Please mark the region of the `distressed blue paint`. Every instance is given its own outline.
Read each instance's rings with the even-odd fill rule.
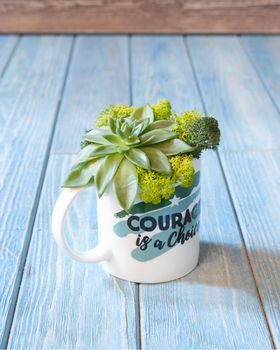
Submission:
[[[50,218],[54,203],[60,193],[60,185],[70,168],[72,158],[70,156],[52,155],[34,229],[9,341],[9,347],[19,349],[33,348],[38,349],[62,348],[67,349],[131,349],[138,348],[138,290],[137,285],[108,276],[99,264],[82,264],[74,261],[59,250],[52,236]],[[119,102],[129,102],[129,93],[127,37],[109,36],[78,36],[76,42],[57,124],[57,130],[55,134],[53,152],[70,151],[79,143],[81,129],[93,122],[93,113],[95,108],[106,101]],[[97,223],[94,191],[88,190],[86,194],[81,194],[66,221],[65,227],[70,244],[77,249],[87,249],[94,246],[97,240]],[[118,81],[121,76],[120,91],[115,91],[118,85]]]
[[[187,38],[187,41],[204,102],[207,108],[207,113],[215,115],[219,120],[223,136],[220,149],[229,151],[238,150],[262,150],[280,147],[280,128],[279,115],[277,110],[272,102],[243,49],[237,36],[193,36]]]
[[[279,255],[280,251],[279,240],[279,210],[277,204],[280,198],[279,165],[279,141],[280,115],[267,93],[268,85],[265,89],[237,39],[233,38],[227,42],[226,37],[193,37],[188,40],[196,71],[198,80],[208,113],[212,112],[217,113],[225,111],[224,115],[217,115],[222,121],[223,134],[223,147],[220,153],[223,166],[248,253],[260,295],[276,347],[280,347],[280,320]],[[262,56],[266,57],[265,61],[270,62],[270,73],[267,79],[267,85],[270,77],[279,75],[279,65],[271,63],[277,59],[273,55],[274,50],[266,50],[266,46],[271,46],[270,37],[268,43],[254,52],[255,61],[263,61]],[[264,82],[268,67],[267,63],[258,67]],[[211,56],[210,65],[206,66],[205,55]],[[248,118],[250,112],[250,127],[244,125]],[[275,152],[269,152],[270,147],[275,148]],[[275,51],[279,45],[276,40]],[[277,91],[277,85],[271,93]],[[226,103],[227,110],[222,109]],[[223,97],[215,100],[215,96]],[[234,149],[235,153],[227,151]],[[238,82],[239,86],[233,86]],[[207,79],[211,75],[211,80]]]
[[[27,36],[21,40],[0,83],[0,94],[1,98],[0,109],[1,131],[0,147],[1,151],[0,176],[1,189],[0,197],[0,343],[3,347],[6,341],[22,274],[22,270],[28,246],[40,191],[42,171],[44,172],[45,162],[52,134],[57,108],[62,90],[72,39],[71,37],[38,36]]]
[[[0,78],[3,73],[3,72],[8,65],[11,58],[14,50],[19,39],[18,36],[14,35],[0,35]]]
[[[74,261],[63,253],[58,247],[52,236],[50,220],[51,212],[60,190],[61,179],[65,177],[73,160],[72,156],[54,155],[51,159],[42,194],[32,238],[13,324],[8,347],[17,349],[138,349],[137,328],[137,321],[138,312],[137,308],[138,296],[135,284],[119,280],[108,275],[102,268],[101,264],[84,264]],[[74,203],[66,219],[65,228],[69,244],[76,249],[91,249],[97,242],[97,218],[94,214],[96,206],[94,189],[90,189],[81,194]]]
[[[68,82],[65,91],[53,145],[52,152],[57,153],[74,153],[79,150],[81,137],[85,130],[92,128],[94,119],[103,108],[109,103],[116,104],[130,104],[129,79],[128,44],[128,38],[125,36],[113,36],[103,35],[101,36],[78,36],[73,54],[73,61],[76,65],[72,65],[68,77]]]
[[[255,36],[242,36],[241,39],[244,48],[248,54],[252,63],[254,66],[259,76],[266,88],[268,93],[271,97],[280,111],[280,37],[275,35],[271,36],[265,35],[257,35]]]
[[[276,348],[280,348],[280,238],[280,217],[279,213],[280,193],[280,150],[275,151],[259,152],[246,152],[222,153],[221,157],[229,186],[240,223],[258,286],[275,342]]]
[[[204,110],[199,96],[197,92],[192,70],[190,64],[183,64],[186,60],[186,51],[182,36],[173,36],[168,38],[164,36],[153,37],[151,41],[147,36],[132,36],[131,59],[131,67],[133,82],[133,103],[139,105],[149,102],[154,103],[161,98],[166,98],[171,101],[174,109],[179,112],[187,109],[195,108],[200,111]],[[156,62],[160,64],[153,64]]]
[[[184,278],[170,283],[155,285],[140,285],[140,308],[142,343],[143,348],[177,349],[204,348],[271,348],[272,344],[258,296],[257,291],[225,185],[215,154],[211,153],[203,159],[202,174],[202,200],[201,251],[200,264],[196,270]],[[135,104],[142,103],[148,98],[153,101],[160,97],[171,98],[175,108],[181,110],[195,106],[202,108],[188,57],[181,37],[173,36],[142,36],[132,38],[132,84],[133,100]],[[213,58],[211,64],[204,62],[205,69],[211,71],[212,64],[216,65]],[[211,95],[211,99],[220,99],[216,91]],[[204,52],[203,57],[206,61],[209,57],[209,53]],[[228,136],[229,132],[225,132],[224,139]]]
[[[280,347],[279,272],[279,216],[277,204],[280,198],[279,115],[274,104],[279,108],[278,61],[279,38],[242,38],[242,45],[237,37],[195,37],[187,40],[193,65],[207,112],[218,116],[222,129],[223,141],[220,154],[224,171],[257,283],[256,287],[224,180],[215,153],[205,155],[202,171],[202,208],[200,264],[194,272],[180,280],[166,284],[140,286],[141,343],[143,348],[179,349],[186,348],[269,348],[273,346],[257,292],[258,287],[276,346]],[[17,37],[0,36],[0,72],[6,70],[0,85],[1,104],[0,109],[1,134],[0,197],[0,334],[4,344],[8,334],[24,261],[28,248],[44,170],[57,106],[59,102],[71,47],[72,37],[23,37],[13,55]],[[71,156],[52,155],[41,198],[10,335],[8,347],[17,349],[30,348],[138,348],[138,290],[136,285],[107,276],[99,265],[83,265],[72,261],[59,251],[51,236],[50,217],[54,202],[59,192],[59,186],[71,163]],[[77,39],[59,114],[52,153],[74,152],[77,148],[81,131],[91,125],[91,120],[106,103],[129,103],[128,41],[126,36],[82,36]],[[133,36],[131,44],[132,98],[134,105],[164,97],[169,98],[178,111],[194,107],[203,110],[189,58],[181,36]],[[89,189],[74,205],[66,221],[69,242],[77,249],[90,248],[96,241],[97,228],[94,193]],[[242,47],[251,56],[249,61]],[[85,234],[76,234],[82,228]]]

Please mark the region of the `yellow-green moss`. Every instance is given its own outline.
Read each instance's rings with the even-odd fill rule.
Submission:
[[[139,194],[142,201],[146,203],[159,204],[162,198],[168,199],[174,193],[175,189],[173,185],[174,181],[171,176],[162,175],[152,170],[146,170],[142,168],[138,167],[137,169],[138,173],[138,177],[140,192]]]
[[[173,114],[173,119],[176,124],[176,127],[172,130],[177,133],[178,137],[182,140],[185,141],[187,140],[187,128],[190,123],[202,117],[202,114],[197,111],[198,110],[192,109],[192,110],[185,112],[184,112],[179,115]]]
[[[192,155],[182,154],[181,155],[177,155],[173,156],[169,159],[173,173],[173,178],[177,181],[175,182],[179,181],[181,186],[184,187],[190,187],[193,181],[194,173],[195,173],[192,161]]]
[[[100,113],[97,119],[96,126],[100,127],[108,125],[109,116],[115,119],[129,117],[135,108],[135,107],[130,106],[126,105],[116,105],[110,104],[105,107]],[[152,107],[154,114],[154,119],[156,120],[160,120],[169,119],[171,114],[171,106],[168,100],[164,99],[162,99],[157,102],[157,103],[152,105]]]
[[[115,119],[129,117],[135,108],[125,105],[115,105],[109,104],[111,105],[106,106],[100,113],[97,119],[96,126],[100,127],[108,125],[109,117],[111,117]]]
[[[152,105],[153,113],[154,111],[154,120],[163,120],[170,119],[171,113],[171,106],[169,101],[165,99],[162,99],[157,102],[157,103]]]
[[[172,171],[172,175],[170,176],[160,174],[152,170],[147,170],[137,167],[139,186],[140,190],[139,193],[141,200],[146,203],[159,204],[162,199],[169,199],[175,191],[175,185],[178,181],[182,187],[188,187],[192,185],[194,174],[194,170],[192,162],[192,156],[184,154],[182,155],[171,156],[169,159],[171,165]]]

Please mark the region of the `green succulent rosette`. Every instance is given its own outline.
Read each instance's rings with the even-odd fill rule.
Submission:
[[[220,136],[217,121],[213,118],[203,118],[195,112],[191,112],[191,118],[183,114],[179,116],[172,114],[169,102],[161,99],[156,105],[147,105],[136,108],[128,106],[114,106],[110,105],[101,112],[97,122],[97,127],[89,131],[84,135],[81,150],[77,155],[71,170],[62,187],[74,188],[95,185],[99,198],[112,185],[120,206],[128,212],[134,204],[140,189],[144,201],[156,204],[163,198],[168,198],[173,194],[175,182],[180,181],[181,185],[186,187],[191,185],[194,172],[192,165],[192,156],[199,157],[202,150],[208,148],[216,149]],[[202,120],[207,120],[207,126]],[[150,197],[154,193],[154,197]]]

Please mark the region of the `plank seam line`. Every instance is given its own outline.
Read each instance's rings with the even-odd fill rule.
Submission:
[[[52,145],[55,131],[59,115],[61,104],[62,99],[67,81],[69,70],[71,65],[74,48],[75,44],[75,40],[76,36],[72,37],[72,41],[68,57],[60,94],[56,108],[55,115],[47,148],[43,163],[38,185],[30,217],[28,226],[26,232],[26,238],[24,243],[22,256],[20,257],[20,261],[19,268],[12,294],[12,301],[9,312],[11,316],[7,318],[5,329],[7,330],[4,334],[2,342],[0,348],[7,348],[9,343],[10,335],[11,330],[19,296],[21,288],[21,283],[23,278],[25,265],[27,260],[30,245],[38,208],[45,179],[47,167],[49,162],[50,152]]]
[[[259,300],[266,325],[271,338],[271,342],[274,350],[277,348],[274,339],[271,327],[265,311],[265,304],[264,306],[262,295],[257,282],[251,258],[250,258],[246,243],[243,234],[240,222],[237,213],[231,193],[230,189],[224,170],[222,161],[220,157],[219,150],[216,153],[223,177],[230,202],[233,212],[234,216],[239,232],[240,237],[248,260],[253,279],[255,283],[257,294]],[[207,114],[207,109],[205,104],[200,86],[193,62],[193,60],[186,41],[187,39],[187,35],[183,40],[187,56],[189,58],[191,67],[193,72],[194,78],[196,85],[201,101],[204,112]]]
[[[8,67],[17,49],[22,38],[22,35],[18,36],[16,41],[10,53],[4,66],[3,67],[1,72],[0,73],[0,79],[2,79],[4,75],[5,74]]]
[[[226,177],[219,152],[217,150],[217,155],[219,163],[221,168],[222,174],[226,187],[229,197],[231,206],[232,206],[233,211],[240,235],[245,251],[249,264],[250,268],[256,288],[257,293],[262,309],[264,318],[267,325],[268,330],[271,337],[271,341],[272,343],[273,349],[277,349],[274,339],[271,327],[267,316],[263,299],[261,291],[258,284],[255,272],[253,265],[253,262],[250,256],[243,234],[241,226],[234,203],[228,182],[226,179]]]
[[[142,340],[141,323],[141,319],[140,302],[140,284],[138,283],[136,284],[137,290],[137,297],[138,313],[137,312],[138,318],[137,329],[138,335],[137,333],[138,343],[138,349],[141,350],[142,348]]]
[[[140,285],[141,284],[137,283],[135,284],[136,288],[136,299],[135,303],[136,331],[136,343],[137,349],[142,349],[142,344],[141,323],[140,302]],[[134,104],[133,103],[133,98],[132,77],[132,36],[130,33],[127,38],[128,38],[128,54],[129,84],[129,93],[130,105]]]
[[[270,92],[270,91],[267,86],[259,71],[250,54],[243,42],[243,36],[239,35],[238,34],[239,43],[241,47],[242,50],[248,59],[248,60],[256,74],[261,83],[261,84],[266,92],[272,103],[278,113],[279,114],[280,114],[280,110],[279,107]]]

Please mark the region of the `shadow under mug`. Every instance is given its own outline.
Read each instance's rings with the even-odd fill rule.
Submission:
[[[156,205],[145,203],[139,199],[128,214],[119,206],[111,187],[102,197],[97,199],[97,210],[99,243],[94,249],[82,252],[77,252],[70,248],[66,242],[63,229],[64,217],[71,203],[82,189],[64,189],[55,204],[52,217],[52,227],[54,236],[58,244],[69,256],[78,261],[86,263],[103,262],[103,266],[108,273],[119,278],[140,283],[155,283],[164,282],[180,278],[192,271],[197,266],[199,255],[199,239],[198,235],[200,214],[200,160],[194,160],[195,175],[192,186],[186,188],[176,185],[174,195],[168,200],[162,200],[160,204]]]

